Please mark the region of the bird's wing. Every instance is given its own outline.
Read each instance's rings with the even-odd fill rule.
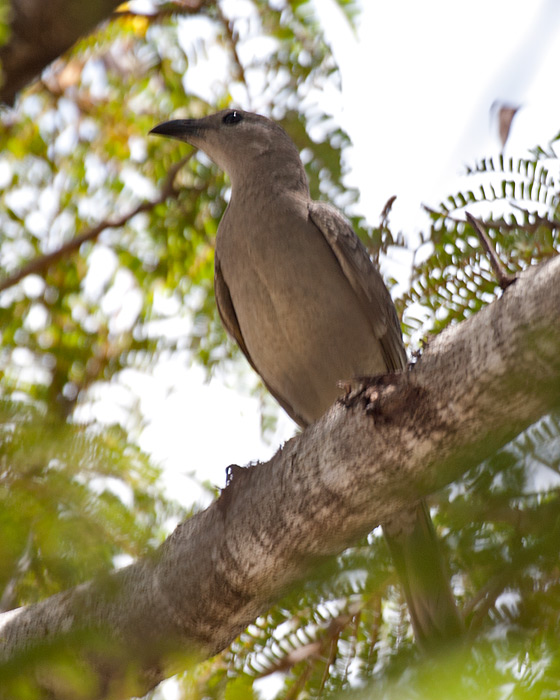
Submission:
[[[375,335],[379,340],[389,370],[403,369],[406,365],[406,353],[403,345],[400,325],[393,302],[380,274],[372,262],[365,248],[346,219],[331,205],[321,202],[310,202],[308,206],[310,219],[320,231],[330,246],[372,326]]]
[[[300,427],[305,428],[307,424],[305,420],[295,412],[293,408],[265,381],[252,359],[245,343],[227,284],[223,276],[218,256],[216,254],[215,259],[215,267],[214,284],[216,303],[220,317],[225,328],[228,333],[237,343],[251,366],[260,377],[268,390],[280,405],[286,412]]]

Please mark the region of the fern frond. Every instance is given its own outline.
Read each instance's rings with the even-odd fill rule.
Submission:
[[[447,197],[435,207],[426,207],[431,219],[431,231],[420,238],[423,246],[431,246],[429,254],[422,253],[423,262],[414,266],[410,290],[400,301],[400,307],[406,309],[404,316],[405,333],[414,334],[421,330],[438,332],[449,323],[461,321],[493,300],[501,292],[473,229],[464,221],[466,210],[482,220],[496,250],[509,272],[513,274],[531,264],[557,254],[560,250],[560,178],[552,173],[558,171],[558,158],[538,153],[533,159],[493,158],[483,158],[466,170],[467,186]]]

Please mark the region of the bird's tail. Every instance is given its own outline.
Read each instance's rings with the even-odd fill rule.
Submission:
[[[416,640],[420,648],[426,651],[436,650],[452,640],[458,639],[464,633],[464,625],[450,586],[449,578],[431,518],[426,503],[422,500],[414,509],[406,513],[400,513],[389,523],[384,525],[384,533],[401,583],[403,587]]]

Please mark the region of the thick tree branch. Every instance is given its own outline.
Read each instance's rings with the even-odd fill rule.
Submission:
[[[0,101],[12,106],[18,92],[37,78],[45,67],[59,57],[81,38],[91,32],[103,21],[109,18],[118,6],[122,4],[122,0],[49,0],[10,0],[10,37],[7,43],[0,48],[0,62],[2,70],[2,83],[0,87]],[[184,0],[176,5],[171,2],[156,13],[148,16],[153,20],[176,14],[194,14],[200,11],[206,0]],[[125,15],[121,11],[118,15]]]
[[[47,3],[42,0],[11,0],[10,40],[0,48],[0,60],[2,67],[3,82],[0,91],[0,100],[11,105],[20,90],[35,79],[47,65],[73,45],[78,39],[91,31],[113,11],[120,4],[121,0],[95,0],[85,3],[80,0],[51,0]]]
[[[60,642],[72,635],[66,647],[93,675],[98,684],[88,697],[101,698],[140,694],[177,669],[189,654],[204,658],[218,652],[317,563],[337,553],[404,507],[445,485],[492,454],[544,414],[560,407],[560,257],[522,273],[498,300],[468,320],[434,338],[412,369],[406,373],[374,379],[335,404],[325,417],[285,445],[269,463],[235,471],[233,482],[211,507],[179,526],[152,559],[142,560],[100,582],[91,582],[35,605],[0,616],[4,660],[20,673],[34,674],[55,699],[72,696],[46,662],[33,666],[24,652],[32,645]],[[78,635],[85,633],[99,633],[111,651]],[[133,676],[136,685],[118,685]]]

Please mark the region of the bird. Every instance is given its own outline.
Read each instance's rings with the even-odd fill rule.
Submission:
[[[197,119],[177,119],[158,124],[150,133],[184,141],[203,151],[229,178],[232,187],[229,201],[218,227],[215,245],[215,298],[222,323],[275,399],[302,429],[321,418],[340,395],[340,380],[403,370],[408,362],[396,309],[381,275],[347,219],[332,204],[311,199],[307,175],[296,145],[280,125],[264,116],[239,109],[228,109]],[[462,624],[428,508],[423,500],[408,512],[400,527],[398,517],[384,532],[406,600],[416,641],[419,647],[427,652],[461,635]]]

